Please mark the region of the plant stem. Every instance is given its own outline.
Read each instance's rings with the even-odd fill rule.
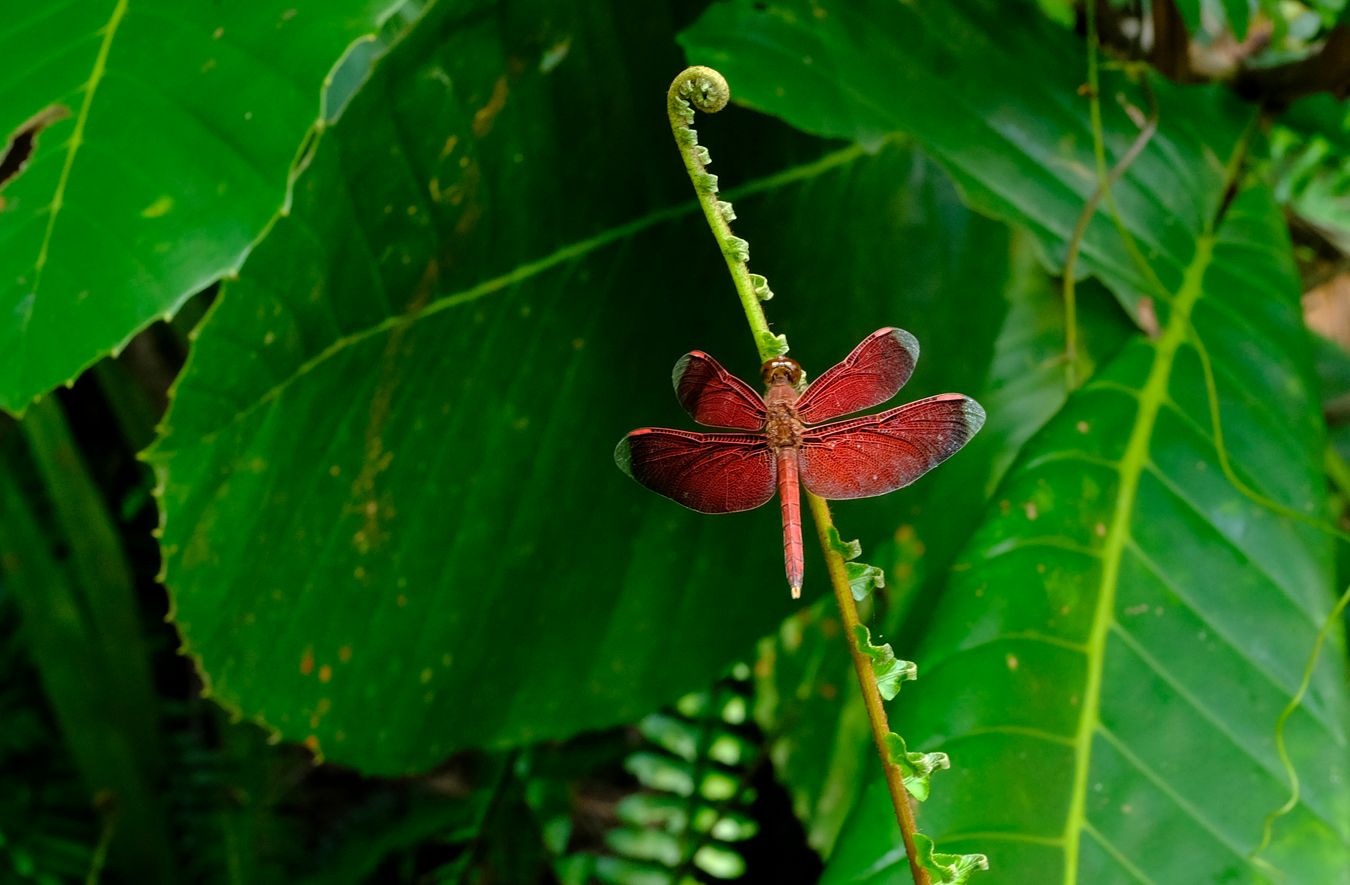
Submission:
[[[864,700],[873,737],[884,769],[887,786],[895,810],[912,876],[916,885],[932,885],[928,873],[920,864],[914,838],[916,824],[902,772],[891,760],[884,739],[890,731],[888,719],[870,662],[853,639],[856,627],[861,623],[846,573],[844,559],[831,543],[830,536],[833,525],[828,502],[807,491],[806,497],[821,545],[834,594],[841,614],[843,628]]]
[[[718,200],[717,178],[706,170],[711,161],[708,151],[700,146],[693,125],[695,109],[708,113],[716,113],[727,106],[731,92],[724,77],[712,68],[695,66],[684,69],[673,81],[668,92],[668,114],[673,135],[707,222],[717,240],[736,288],[762,363],[787,352],[786,340],[772,335],[760,302],[773,296],[764,278],[750,274],[748,267],[748,242],[734,236],[729,223],[735,216],[730,203]]]
[[[1089,114],[1093,138],[1093,151],[1098,183],[1081,210],[1068,244],[1062,275],[1062,290],[1065,307],[1065,346],[1067,385],[1071,391],[1078,386],[1078,335],[1076,311],[1076,264],[1088,226],[1104,198],[1136,266],[1140,266],[1161,297],[1166,297],[1167,291],[1138,249],[1132,237],[1122,223],[1110,189],[1134,162],[1156,133],[1158,122],[1157,106],[1145,74],[1143,87],[1150,101],[1151,112],[1140,132],[1118,162],[1108,172],[1104,141],[1101,107],[1095,0],[1086,5],[1087,29]]]
[[[690,66],[675,78],[668,93],[668,110],[672,131],[708,224],[717,238],[746,315],[762,362],[787,353],[786,339],[772,335],[760,302],[772,296],[764,278],[748,273],[748,244],[733,235],[728,222],[735,217],[729,203],[717,200],[717,180],[705,170],[710,160],[707,150],[698,145],[697,134],[692,127],[695,109],[714,114],[729,104],[730,90],[725,78],[712,68]],[[919,861],[915,841],[916,823],[901,769],[890,760],[885,740],[890,728],[871,664],[854,642],[855,628],[861,624],[842,557],[829,541],[833,525],[827,501],[803,490],[813,517],[844,626],[844,632],[863,695],[869,722],[883,767],[915,885],[931,885],[931,879]]]
[[[21,616],[25,642],[71,756],[105,825],[90,874],[101,871],[105,852],[120,871],[133,872],[137,883],[177,882],[168,817],[160,785],[166,765],[151,674],[137,614],[134,582],[105,502],[85,466],[58,404],[49,396],[34,403],[18,427],[29,445],[8,447],[0,456],[0,575]]]

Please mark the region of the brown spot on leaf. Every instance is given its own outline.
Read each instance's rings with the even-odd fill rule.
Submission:
[[[302,675],[309,675],[313,672],[315,661],[312,647],[307,647],[302,654],[299,668]]]
[[[504,74],[499,76],[494,85],[492,94],[486,104],[475,113],[473,123],[473,129],[475,136],[482,138],[490,132],[496,117],[505,106],[509,92],[508,77]]]
[[[1138,306],[1138,324],[1141,330],[1152,340],[1157,340],[1160,335],[1160,326],[1152,297],[1146,296],[1140,299]]]
[[[323,683],[327,683],[331,681],[332,675],[332,669],[330,665],[325,664],[320,667],[318,675],[319,681]]]

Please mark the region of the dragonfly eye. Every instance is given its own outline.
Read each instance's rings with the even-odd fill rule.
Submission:
[[[780,356],[766,362],[762,365],[762,378],[765,386],[771,386],[780,379],[785,380],[789,385],[795,386],[801,378],[802,370],[800,366],[796,361],[784,356]]]

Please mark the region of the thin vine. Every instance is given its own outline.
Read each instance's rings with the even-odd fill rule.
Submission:
[[[888,699],[898,688],[899,678],[913,678],[913,664],[896,661],[889,646],[873,646],[858,614],[857,601],[885,582],[878,568],[851,561],[860,554],[859,544],[841,542],[825,500],[803,489],[814,520],[861,690],[915,885],[933,885],[932,873],[937,872],[945,883],[962,883],[972,870],[988,868],[983,855],[942,855],[935,852],[932,841],[918,832],[909,796],[927,797],[929,773],[948,766],[947,756],[940,753],[908,753],[901,738],[890,731],[874,659],[885,658],[907,676],[897,677],[885,694]],[[730,89],[723,75],[710,68],[695,65],[676,75],[668,93],[668,111],[673,134],[707,221],[719,243],[754,338],[761,362],[788,353],[787,338],[771,332],[761,304],[773,296],[765,277],[748,271],[749,244],[731,232],[730,223],[736,217],[730,203],[718,199],[718,179],[706,170],[711,159],[693,127],[695,109],[711,114],[722,110],[730,101]]]
[[[1157,131],[1159,112],[1153,90],[1143,80],[1150,105],[1150,113],[1144,125],[1125,153],[1108,174],[1103,142],[1095,136],[1102,129],[1100,107],[1098,69],[1095,52],[1090,52],[1088,92],[1092,97],[1090,110],[1094,140],[1094,152],[1098,182],[1079,215],[1069,241],[1062,273],[1062,291],[1065,310],[1065,354],[1067,386],[1070,391],[1078,387],[1078,344],[1076,306],[1076,264],[1087,229],[1105,197],[1108,204],[1108,211],[1113,218],[1120,219],[1110,189],[1142,153]],[[1149,276],[1165,298],[1165,289],[1136,247],[1128,231],[1124,231],[1129,251],[1143,262]]]

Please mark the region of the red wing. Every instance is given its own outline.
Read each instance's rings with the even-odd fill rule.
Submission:
[[[696,351],[683,356],[675,365],[672,376],[675,391],[680,402],[697,423],[707,426],[749,430],[762,430],[765,424],[766,408],[763,399],[754,389],[727,371],[707,354]]]
[[[830,420],[879,405],[891,399],[911,376],[919,354],[919,344],[911,334],[903,330],[889,327],[876,331],[856,347],[845,359],[822,374],[808,386],[796,403],[799,416],[807,425]]]
[[[877,414],[806,430],[799,456],[801,482],[808,490],[825,499],[839,500],[878,496],[908,485],[959,450],[984,424],[985,412],[975,401],[958,394],[944,394],[911,403]]]
[[[691,509],[705,513],[727,513],[753,509],[773,498],[776,482],[776,462],[763,434],[706,434],[659,428],[643,428],[629,433],[615,450],[615,461],[622,470],[646,487]]]

